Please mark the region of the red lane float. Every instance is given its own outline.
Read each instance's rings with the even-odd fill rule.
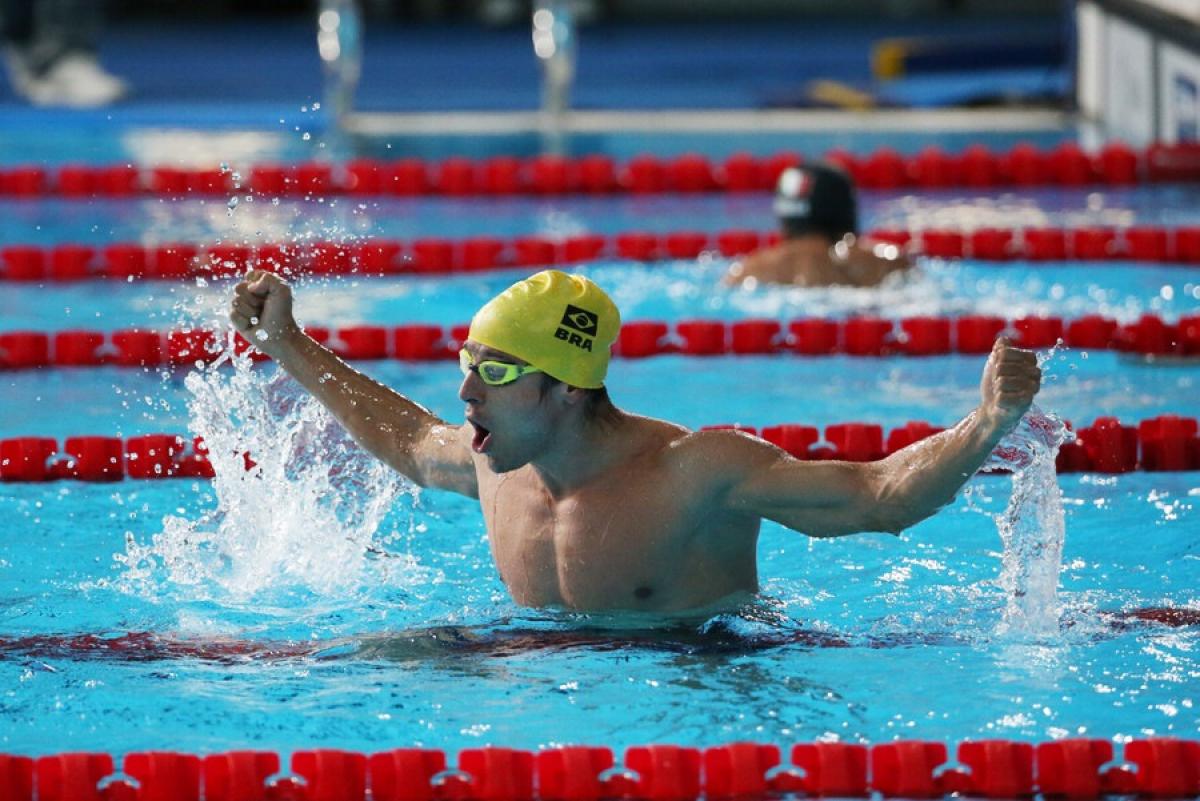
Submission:
[[[49,335],[39,332],[17,331],[13,332],[0,333],[0,368],[17,369],[43,367],[49,364]]]
[[[22,437],[0,440],[0,481],[39,482],[61,479],[75,479],[94,482],[115,481],[124,478],[148,479],[173,477],[210,478],[214,475],[204,444],[199,438],[189,440],[175,435],[158,434],[133,437],[123,441],[119,437],[96,436],[68,437],[60,450],[54,438]]]
[[[371,755],[366,763],[373,798],[382,801],[434,801],[433,783],[434,777],[444,772],[447,764],[446,755],[440,750],[413,748],[402,748]]]
[[[517,267],[541,267],[606,258],[650,262],[667,259],[692,260],[709,251],[731,259],[779,241],[778,233],[735,229],[709,234],[697,231],[657,233],[633,231],[615,235],[583,234],[560,239],[525,235],[508,240],[480,235],[457,241],[433,237],[415,239],[408,243],[387,239],[346,242],[319,242],[306,246],[263,244],[258,245],[214,244],[203,248],[181,242],[149,247],[133,243],[114,243],[100,247],[99,258],[93,248],[70,244],[43,247],[16,243],[0,248],[0,281],[55,282],[103,278],[129,281],[145,279],[231,278],[257,266],[293,275],[351,275],[380,276],[469,272]],[[915,232],[879,229],[866,232],[865,238],[877,243],[894,245],[914,255],[948,259],[972,258],[983,261],[1109,261],[1126,258],[1142,263],[1200,263],[1200,225],[1175,229],[1153,226],[1135,226],[1121,230],[1097,228],[1064,229],[1042,228],[1011,229],[981,228],[970,231],[927,229]]]
[[[764,427],[759,434],[764,439],[797,458],[802,459],[808,458],[812,448],[821,438],[819,429],[813,426],[790,424],[780,425]]]
[[[288,777],[281,778],[272,785],[273,795],[280,797],[304,798],[308,801],[347,801],[354,798],[365,801],[367,782],[367,758],[365,754],[333,749],[317,749],[293,753],[291,760],[291,771],[304,782],[300,783]]]
[[[0,440],[0,480],[26,482],[35,482],[46,481],[54,478],[53,471],[49,468],[50,460],[58,451],[57,441],[53,438],[37,437],[20,437]]]
[[[130,753],[123,759],[123,772],[137,782],[137,788],[129,787],[133,792],[128,796],[137,801],[199,801],[201,796],[201,758],[195,755],[166,751]],[[113,783],[106,786],[106,801],[110,801]]]
[[[916,317],[904,319],[900,322],[899,345],[901,351],[907,355],[920,356],[946,354],[952,352],[951,335],[951,323],[949,319],[932,317]]]
[[[794,745],[791,752],[791,763],[804,771],[802,790],[809,797],[828,797],[861,798],[869,795],[867,766],[868,760],[868,746],[846,743],[816,743]]]
[[[928,799],[940,798],[946,793],[944,783],[937,769],[947,763],[948,752],[944,744],[936,742],[914,741],[898,741],[874,746],[870,749],[870,767],[873,788],[887,798]]]
[[[615,764],[613,751],[606,747],[580,746],[566,746],[539,751],[535,756],[535,768],[539,799],[546,801],[599,801],[603,798],[612,797],[601,775],[609,771]]]
[[[1050,348],[1060,341],[1069,347],[1090,350],[1112,350],[1149,359],[1189,359],[1200,355],[1200,315],[1186,316],[1171,324],[1149,314],[1127,324],[1092,314],[1069,322],[1057,317],[1030,316],[1009,320],[998,317],[972,315],[956,318],[918,316],[897,321],[860,317],[840,321],[816,318],[781,322],[764,318],[727,322],[716,320],[682,320],[673,326],[661,321],[628,321],[622,327],[614,351],[619,356],[638,358],[673,353],[695,356],[792,354],[806,356],[841,354],[859,357],[903,356],[922,357],[954,353],[980,355],[989,353],[999,335],[1007,331],[1018,346],[1036,349]],[[0,333],[0,369],[112,365],[152,367],[163,365],[183,366],[216,360],[221,350],[216,331],[184,330],[165,333],[131,329],[109,333],[81,330],[48,333],[24,331]],[[447,328],[428,324],[410,324],[389,328],[382,326],[353,326],[332,331],[314,328],[309,332],[323,342],[331,339],[333,349],[344,358],[362,360],[395,358],[414,362],[454,357],[465,336],[466,326]],[[250,344],[237,337],[236,352],[245,352]],[[267,358],[255,350],[254,359]]]
[[[717,163],[702,155],[689,153],[670,158],[641,153],[620,166],[610,157],[597,154],[575,157],[540,156],[524,159],[501,155],[476,160],[457,156],[430,163],[412,158],[394,161],[356,159],[344,163],[257,164],[245,169],[246,185],[237,188],[231,169],[158,166],[142,169],[129,165],[64,165],[52,170],[35,164],[0,168],[0,196],[27,198],[54,196],[73,199],[130,197],[142,193],[167,197],[227,195],[235,190],[266,196],[317,198],[345,193],[357,196],[410,196],[434,192],[448,196],[587,193],[738,192],[770,190],[782,169],[803,160],[799,154],[785,152],[763,157],[738,152]],[[1068,141],[1047,150],[1024,143],[999,152],[977,144],[953,154],[931,146],[908,156],[886,146],[859,156],[837,148],[825,154],[824,159],[844,167],[863,188],[880,190],[1057,186],[1124,186],[1145,182],[1200,182],[1200,147],[1194,143],[1154,144],[1140,151],[1116,141],[1093,153]]]
[[[87,481],[212,477],[213,470],[204,440],[168,434],[150,434],[126,438],[95,436],[68,437],[60,450],[56,439],[45,437],[17,437],[0,440],[0,482],[38,482],[70,478]],[[1126,426],[1114,417],[1099,417],[1090,425],[1073,432],[1058,454],[1058,472],[1093,472],[1114,474],[1140,470],[1156,472],[1200,470],[1200,440],[1196,418],[1164,415]],[[742,424],[711,425],[703,428],[739,431],[762,438],[801,460],[835,459],[858,462],[875,461],[945,429],[922,421],[911,421],[890,431],[885,439],[882,425],[859,422],[831,424],[822,431],[813,426],[786,424],[757,428]]]
[[[705,749],[702,755],[705,797],[719,800],[765,797],[770,791],[779,789],[766,775],[782,762],[780,749],[775,745],[743,742]]]
[[[665,745],[630,747],[625,753],[625,765],[638,776],[632,783],[631,792],[633,797],[650,801],[688,801],[700,797],[701,783],[701,755],[699,749]]]
[[[1122,792],[1115,774],[1102,773],[1102,767],[1113,760],[1113,747],[1109,741],[1097,739],[1078,739],[1036,744],[1035,759],[1038,789],[1046,797],[1073,799],[1094,799],[1103,794],[1114,794]]]
[[[647,322],[634,321],[622,325],[614,350],[614,354],[628,358],[639,358],[667,353],[674,348],[665,339],[669,331],[667,324],[653,321]]]
[[[801,355],[828,355],[838,352],[841,326],[838,321],[823,319],[809,319],[790,322],[788,327],[794,351]]]
[[[267,778],[280,772],[281,758],[273,752],[244,750],[203,756],[201,767],[205,801],[240,801],[247,798],[264,798]]]
[[[101,781],[113,773],[114,761],[110,755],[103,753],[68,753],[39,757],[34,764],[38,801],[100,801],[101,794],[98,788]]]
[[[536,752],[492,746],[460,751],[455,768],[445,751],[405,747],[373,754],[331,749],[299,750],[291,755],[289,775],[280,775],[281,755],[265,751],[237,751],[200,756],[166,751],[125,754],[118,774],[116,759],[105,753],[54,754],[35,758],[0,753],[0,796],[15,801],[225,801],[264,799],[272,801],[480,801],[599,801],[606,798],[645,801],[754,798],[787,793],[821,797],[934,799],[953,793],[991,799],[1042,797],[1087,801],[1114,794],[1156,799],[1191,798],[1200,793],[1200,741],[1155,737],[1126,743],[1121,754],[1109,740],[1070,739],[1034,744],[1002,740],[963,741],[951,763],[947,744],[924,741],[898,741],[879,744],[817,743],[793,745],[785,763],[779,746],[744,741],[702,749],[660,744],[628,747],[620,764],[610,748],[593,746],[554,747]]]

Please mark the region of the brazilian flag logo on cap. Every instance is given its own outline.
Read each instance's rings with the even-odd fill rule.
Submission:
[[[597,315],[593,313],[568,303],[560,324],[586,335],[597,336],[599,321]]]

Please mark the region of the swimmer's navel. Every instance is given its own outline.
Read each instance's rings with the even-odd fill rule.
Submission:
[[[647,600],[652,596],[654,592],[653,588],[646,586],[637,587],[634,592],[635,598],[639,600]]]

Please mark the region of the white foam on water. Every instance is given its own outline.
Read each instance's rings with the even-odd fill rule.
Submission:
[[[1069,434],[1064,422],[1054,414],[1044,412],[1034,405],[988,459],[983,468],[1011,470],[1012,492],[1006,509],[994,518],[1004,548],[999,582],[1008,600],[997,634],[1038,638],[1058,634],[1060,609],[1057,593],[1065,534],[1065,518],[1062,493],[1057,480],[1055,461],[1058,450]]]
[[[200,515],[167,515],[162,530],[145,543],[128,534],[125,552],[114,557],[123,568],[118,587],[148,597],[171,595],[235,606],[278,593],[294,594],[297,590],[323,596],[353,595],[382,581],[393,587],[406,585],[424,572],[411,557],[380,558],[388,544],[410,532],[383,532],[381,525],[402,496],[416,497],[416,487],[355,444],[328,411],[285,374],[272,366],[253,366],[248,357],[231,357],[227,351],[216,364],[192,371],[185,379],[191,433],[204,438],[216,475],[212,485],[217,507]]]

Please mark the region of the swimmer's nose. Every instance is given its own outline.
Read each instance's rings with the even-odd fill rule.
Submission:
[[[474,371],[470,371],[463,379],[460,385],[458,396],[461,400],[467,403],[477,404],[482,401],[482,396],[486,386],[481,379]]]

